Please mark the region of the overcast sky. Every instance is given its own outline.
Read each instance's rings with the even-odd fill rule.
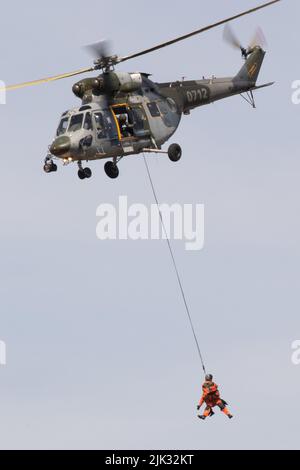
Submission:
[[[299,1],[283,0],[281,4],[233,23],[245,46],[259,24],[268,40],[267,54],[259,80],[261,84],[275,80],[276,86],[257,92],[257,110],[252,110],[239,96],[197,110],[185,118],[173,141],[180,143],[185,155],[176,166],[163,157],[148,157],[160,202],[206,204],[206,244],[202,252],[185,252],[184,241],[173,244],[205,360],[236,418],[230,422],[218,412],[213,420],[202,423],[195,417],[203,376],[165,242],[99,242],[96,237],[96,209],[102,202],[117,204],[120,195],[127,195],[131,203],[152,204],[153,198],[141,156],[122,161],[120,180],[109,181],[103,171],[103,161],[91,164],[95,176],[89,181],[79,181],[76,166],[60,167],[58,174],[44,175],[42,165],[62,112],[79,104],[71,90],[74,79],[10,93],[5,106],[0,106],[1,136],[1,189],[0,340],[6,341],[8,366],[0,368],[0,449],[274,449],[299,448],[300,390],[300,368],[291,363],[291,343],[300,337],[299,312],[300,161],[299,136],[300,107],[291,103],[291,83],[300,77]],[[259,0],[220,0],[115,1],[49,1],[6,2],[0,21],[0,78],[10,84],[89,66],[91,60],[80,47],[103,38],[112,38],[116,54],[129,54],[257,5]],[[156,81],[235,75],[241,66],[241,56],[222,42],[222,29],[218,29],[121,66],[120,70],[150,72]]]

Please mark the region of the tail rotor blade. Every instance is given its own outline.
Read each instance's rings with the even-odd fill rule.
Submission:
[[[259,27],[258,27],[252,40],[250,44],[250,49],[252,49],[257,46],[259,46],[264,49],[267,45],[267,41],[265,36],[261,28]]]
[[[234,48],[239,49],[243,48],[242,47],[240,42],[232,29],[229,24],[227,24],[224,29],[223,36],[224,41],[226,42]]]

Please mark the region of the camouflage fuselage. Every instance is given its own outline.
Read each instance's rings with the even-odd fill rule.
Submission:
[[[176,131],[179,125],[183,114],[188,114],[195,108],[254,89],[265,53],[261,48],[256,47],[239,73],[235,77],[225,78],[213,78],[191,81],[182,81],[163,83],[153,83],[146,74],[131,74],[110,72],[97,77],[83,80],[74,85],[73,92],[82,99],[82,106],[69,111],[62,116],[61,125],[63,120],[67,121],[65,131],[58,134],[50,149],[50,153],[61,159],[66,163],[74,161],[113,158],[140,153],[146,149],[161,149],[162,145],[170,139]],[[125,114],[129,121],[130,133],[123,133],[118,120]],[[81,126],[71,126],[73,117],[81,122]],[[88,118],[89,126],[84,124]]]

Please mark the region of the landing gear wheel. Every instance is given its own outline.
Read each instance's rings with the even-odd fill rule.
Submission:
[[[78,176],[80,180],[85,180],[86,178],[86,177],[85,173],[83,169],[80,169],[78,172]]]
[[[49,174],[53,172],[57,172],[58,168],[56,164],[53,163],[53,161],[49,161],[45,163],[44,168],[45,173]]]
[[[47,164],[45,164],[44,167],[44,172],[48,174],[52,173],[51,172],[51,165]]]
[[[112,162],[107,162],[104,167],[106,175],[110,178],[113,179],[117,179],[119,176],[119,170],[117,166],[117,165]]]
[[[78,176],[80,180],[90,179],[92,176],[92,171],[88,168],[82,169],[84,168],[80,168],[78,172]]]
[[[177,162],[181,159],[182,155],[182,151],[181,147],[177,144],[173,144],[169,147],[168,152],[169,159],[173,162]]]
[[[90,168],[86,168],[83,170],[86,178],[89,179],[92,177],[92,172]]]

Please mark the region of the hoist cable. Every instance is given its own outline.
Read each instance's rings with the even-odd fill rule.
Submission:
[[[162,226],[164,232],[171,257],[182,296],[186,311],[192,331],[203,370],[206,376],[206,369],[203,357],[198,339],[196,333],[186,295],[184,290],[183,285],[175,257],[169,237],[166,228],[163,218],[159,203],[157,194],[155,189],[153,180],[146,157],[144,154],[144,160],[146,168],[150,183],[157,206]]]

